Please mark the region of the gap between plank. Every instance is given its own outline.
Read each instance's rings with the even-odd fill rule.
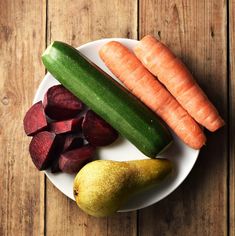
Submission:
[[[229,0],[227,0],[226,13],[227,26],[226,31],[227,41],[226,39],[227,45],[227,151],[228,149],[227,154],[227,235],[229,236],[230,234],[230,140],[231,136],[230,127],[230,116],[231,112],[230,99],[231,90],[230,81],[230,38],[230,28],[229,20],[230,16],[229,7]]]

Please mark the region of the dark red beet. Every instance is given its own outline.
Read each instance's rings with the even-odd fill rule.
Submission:
[[[49,125],[49,130],[57,134],[68,133],[77,131],[81,131],[81,126],[83,118],[84,117],[78,117],[80,118],[75,118],[67,120],[62,121],[52,122]]]
[[[25,133],[29,136],[32,136],[41,131],[46,129],[47,127],[47,122],[43,106],[41,101],[40,101],[36,103],[27,111],[23,121]]]
[[[72,150],[72,149],[76,149],[82,147],[84,143],[84,140],[82,138],[75,135],[66,135],[65,138],[64,144],[62,152],[67,151],[65,152]],[[58,158],[54,160],[51,165],[51,171],[52,173],[56,173],[61,172],[61,171],[59,167],[59,160]]]
[[[61,150],[64,144],[64,137],[56,135],[57,134],[46,131],[42,131],[34,136],[31,141],[29,147],[29,151],[33,162],[38,169],[41,170],[48,169],[46,168],[50,167],[51,163],[58,158],[58,156],[62,150]]]
[[[59,162],[58,158],[52,162],[51,167],[51,171],[52,173],[56,173],[61,172],[61,171],[59,167]]]
[[[59,167],[63,172],[70,173],[77,173],[84,165],[90,161],[91,161],[95,151],[95,148],[88,144],[84,146],[83,147],[66,152],[62,154],[61,155],[59,159]]]
[[[83,109],[83,105],[81,101],[68,90],[64,87],[61,85],[56,85],[50,88],[49,88],[47,92],[44,97],[43,103],[45,110],[46,115],[52,119],[57,120],[63,120],[70,119],[74,117]]]
[[[84,136],[89,143],[94,146],[104,146],[108,145],[112,143],[118,138],[118,134],[116,130],[112,128],[109,124],[100,117],[97,114],[90,110],[88,110],[83,120],[82,125],[82,129]]]
[[[68,151],[70,150],[79,148],[83,146],[84,142],[83,138],[73,135],[67,135],[65,139],[64,148],[63,146],[63,151]]]

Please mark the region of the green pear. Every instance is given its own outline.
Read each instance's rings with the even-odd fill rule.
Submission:
[[[151,187],[159,183],[169,175],[172,170],[172,164],[169,160],[163,159],[147,159],[145,160],[138,160],[122,162],[106,160],[99,160],[91,162],[84,166],[77,174],[74,181],[74,196],[78,206],[85,212],[96,217],[104,217],[115,213],[132,195]]]

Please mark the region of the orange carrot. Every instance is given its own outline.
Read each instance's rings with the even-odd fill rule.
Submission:
[[[179,58],[177,58],[167,47],[152,36],[147,35],[137,45],[134,50],[135,54],[148,70],[159,79],[162,84],[164,84],[169,91],[178,101],[182,106],[197,122],[205,127],[211,131],[215,131],[224,125],[224,122],[213,105],[195,81],[189,71]]]
[[[142,64],[133,53],[131,53],[128,49],[118,42],[113,41],[103,45],[99,52],[100,56],[106,65],[119,80],[123,82],[128,89],[152,110],[161,117],[182,140],[192,148],[199,149],[205,144],[206,138],[203,132],[199,126],[168,91],[164,87]]]

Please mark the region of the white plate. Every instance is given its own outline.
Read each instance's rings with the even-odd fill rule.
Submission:
[[[179,186],[187,176],[196,162],[199,152],[198,150],[193,150],[181,142],[178,138],[174,136],[175,143],[163,153],[160,156],[171,160],[175,166],[174,174],[160,185],[152,189],[134,197],[122,207],[120,211],[125,212],[140,209],[151,205],[159,201],[167,196]],[[98,158],[101,159],[122,161],[146,158],[140,151],[124,138],[119,138],[115,143],[107,147],[99,148],[98,153]],[[137,42],[136,40],[116,38],[110,39],[102,39],[85,44],[79,47],[78,50],[109,74],[116,79],[114,75],[109,71],[99,57],[98,52],[100,47],[105,43],[111,40],[115,40],[120,42],[131,49],[135,46]],[[63,193],[70,198],[74,200],[73,193],[73,183],[74,175],[66,174],[65,173],[53,174],[50,170],[46,170],[45,173],[52,183]],[[43,99],[44,94],[50,87],[60,83],[51,76],[48,72],[40,85],[38,89],[33,102],[36,102]]]

